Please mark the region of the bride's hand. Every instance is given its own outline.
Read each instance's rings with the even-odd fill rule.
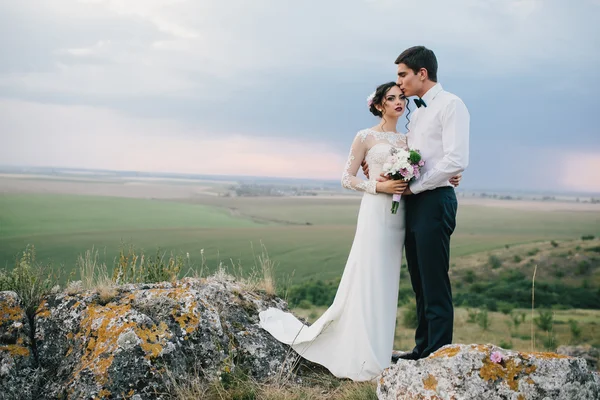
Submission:
[[[376,187],[376,191],[379,193],[398,194],[402,194],[405,190],[408,185],[408,182],[401,180],[394,180],[380,181],[378,180]]]
[[[390,180],[388,176],[382,172],[378,178],[376,180],[379,182],[385,182],[389,180]]]

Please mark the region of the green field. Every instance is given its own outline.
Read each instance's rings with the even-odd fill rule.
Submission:
[[[222,262],[235,274],[247,273],[255,266],[263,243],[276,264],[275,273],[277,293],[286,297],[294,309],[295,313],[314,321],[332,300],[353,239],[359,203],[359,198],[299,198],[295,197],[247,198],[206,196],[174,200],[156,200],[118,197],[117,192],[113,198],[75,195],[0,194],[0,266],[12,267],[16,256],[31,244],[35,246],[38,262],[50,262],[61,269],[63,278],[77,279],[76,258],[91,247],[99,250],[100,260],[112,267],[120,249],[131,245],[151,256],[157,248],[179,255],[189,253],[192,263],[198,267],[205,261],[207,275]],[[460,204],[457,228],[452,240],[452,267],[450,271],[456,308],[455,341],[463,343],[491,343],[527,351],[532,347],[531,333],[532,321],[529,306],[533,269],[537,270],[536,289],[536,309],[553,308],[554,321],[549,333],[536,328],[536,350],[553,349],[562,344],[589,344],[598,347],[598,313],[597,306],[600,294],[600,214],[596,211],[552,211],[541,203],[539,209]],[[406,326],[404,315],[412,309],[413,295],[407,270],[403,267],[400,282],[400,301],[395,348],[407,350],[413,346],[414,327]],[[472,312],[482,313],[489,309],[489,327],[483,327],[469,318]],[[575,319],[581,332],[577,338],[573,335],[570,319]],[[521,312],[526,314],[520,327],[512,322]],[[294,299],[297,293],[305,293],[302,298]],[[586,235],[595,235],[593,239],[583,240]]]
[[[558,345],[575,345],[590,344],[596,347],[600,346],[600,326],[597,322],[600,318],[600,310],[553,310],[554,319],[551,332],[544,332],[532,322],[531,309],[514,309],[512,315],[508,315],[498,312],[488,312],[489,327],[484,328],[475,321],[470,321],[468,317],[469,312],[476,312],[476,309],[456,308],[453,339],[455,343],[493,343],[504,348],[510,348],[520,351],[534,351],[555,350]],[[408,312],[413,305],[398,308],[394,349],[409,351],[414,347],[414,328],[405,326],[403,319],[404,313]],[[294,309],[293,312],[312,323],[327,309],[323,307],[315,307],[308,309]],[[579,338],[574,338],[568,320],[576,320],[581,331]],[[513,322],[514,316],[523,314],[523,320],[518,327]],[[548,343],[547,340],[550,335],[555,338],[555,344]],[[535,348],[531,337],[532,327],[535,335]],[[539,317],[539,311],[534,311],[534,318]]]
[[[35,245],[39,261],[51,261],[68,272],[74,267],[77,255],[95,246],[110,267],[122,243],[131,244],[148,252],[154,252],[157,247],[178,254],[190,253],[190,257],[199,263],[202,248],[209,267],[216,267],[219,262],[240,264],[246,268],[254,265],[256,253],[260,253],[260,242],[265,245],[271,257],[277,263],[276,278],[285,279],[293,275],[292,281],[297,282],[311,278],[330,279],[340,276],[352,242],[359,199],[239,198],[207,197],[198,201],[173,201],[66,195],[27,195],[5,194],[0,196],[0,266],[12,266],[16,255],[28,244]],[[454,258],[515,244],[554,239],[574,239],[586,234],[598,235],[600,231],[600,213],[576,211],[531,211],[469,205],[459,207],[458,226],[452,240],[452,254]]]

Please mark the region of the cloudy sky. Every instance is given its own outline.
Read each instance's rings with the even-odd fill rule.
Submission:
[[[365,99],[377,84],[395,79],[395,57],[405,48],[420,43],[435,50],[440,65],[438,77],[444,88],[462,97],[471,112],[471,161],[463,186],[473,188],[600,192],[600,131],[598,127],[600,78],[600,0],[511,0],[343,0],[252,0],[0,0],[0,164],[175,172],[339,179],[354,133],[377,122],[365,107]]]

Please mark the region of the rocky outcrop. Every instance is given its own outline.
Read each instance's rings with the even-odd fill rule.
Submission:
[[[167,392],[165,374],[182,379],[201,376],[209,381],[240,369],[260,382],[276,374],[289,371],[297,356],[258,327],[258,310],[271,306],[286,307],[284,302],[274,297],[246,290],[240,284],[228,279],[207,279],[186,279],[173,283],[121,286],[114,291],[111,299],[92,290],[74,294],[62,293],[51,295],[43,301],[31,325],[19,305],[17,296],[10,292],[2,292],[0,298],[0,380],[1,398],[35,399],[127,398],[158,399]],[[33,324],[36,330],[33,336],[29,330]]]
[[[38,392],[41,375],[37,365],[32,339],[32,333],[30,323],[24,311],[19,304],[19,300],[17,294],[13,292],[0,292],[0,398],[14,399],[21,398],[35,398]]]
[[[600,366],[600,349],[588,345],[584,346],[559,346],[556,353],[560,354],[565,355],[573,357],[579,357],[584,359],[592,370],[599,370]]]
[[[170,399],[171,382],[231,380],[238,371],[261,383],[298,377],[298,356],[288,347],[278,342],[258,326],[258,312],[269,307],[287,308],[284,300],[250,289],[222,274],[208,279],[186,279],[171,283],[129,285],[99,290],[58,292],[45,297],[35,314],[28,316],[21,307],[16,293],[0,291],[0,399]],[[450,399],[520,400],[531,399],[600,399],[600,378],[588,368],[585,360],[552,353],[520,353],[482,345],[455,345],[443,348],[426,359],[415,361],[401,361],[383,372],[378,384],[378,394],[381,399]],[[303,362],[314,374],[329,374],[326,370]]]
[[[433,400],[498,400],[502,399],[519,400],[587,400],[600,398],[600,377],[590,370],[583,359],[570,357],[553,353],[523,353],[506,350],[490,345],[448,345],[428,357],[417,361],[407,361],[401,360],[383,373],[378,385],[378,395],[380,399]]]

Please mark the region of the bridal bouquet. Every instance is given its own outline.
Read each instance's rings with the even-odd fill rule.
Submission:
[[[389,157],[383,167],[382,172],[393,180],[403,180],[409,182],[420,177],[420,169],[425,164],[418,150],[397,148],[391,148]],[[393,194],[391,214],[396,214],[397,212],[401,195]]]

